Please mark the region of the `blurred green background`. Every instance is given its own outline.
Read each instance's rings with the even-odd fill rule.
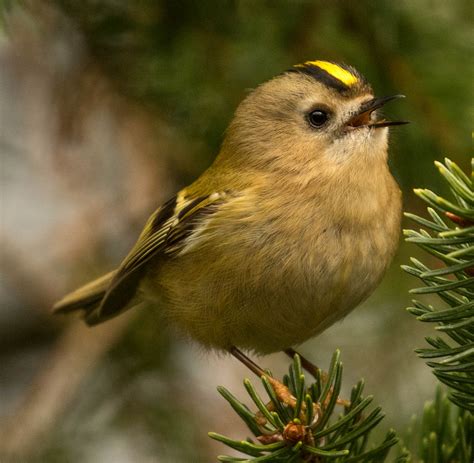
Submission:
[[[390,164],[404,192],[405,210],[421,214],[424,206],[411,192],[412,187],[427,187],[445,192],[432,161],[448,156],[467,171],[471,150],[473,10],[468,0],[342,1],[241,1],[87,0],[3,1],[0,39],[0,115],[2,267],[0,325],[0,460],[28,462],[209,462],[225,450],[206,436],[210,429],[237,438],[248,434],[214,388],[220,383],[244,398],[242,379],[251,374],[230,357],[208,353],[162,326],[154,308],[139,309],[91,331],[76,320],[50,317],[51,303],[70,289],[116,266],[136,237],[148,214],[169,196],[195,178],[212,162],[234,109],[250,88],[299,62],[315,58],[349,63],[365,74],[378,94],[404,93],[408,98],[388,110],[391,116],[412,121],[410,126],[392,130]],[[380,428],[396,427],[403,434],[412,414],[421,412],[424,400],[432,398],[436,380],[413,352],[429,331],[403,310],[409,303],[408,289],[416,284],[398,268],[417,250],[402,243],[396,260],[377,292],[352,314],[300,349],[320,366],[327,366],[333,349],[340,347],[345,365],[345,391],[362,376],[388,415]],[[286,369],[287,359],[275,354],[258,361],[281,375]]]

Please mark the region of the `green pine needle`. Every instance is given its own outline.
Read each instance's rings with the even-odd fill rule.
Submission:
[[[453,397],[450,397],[438,386],[435,400],[426,404],[421,419],[414,421],[413,426],[409,429],[405,445],[409,446],[417,456],[415,458],[405,447],[402,461],[408,463],[471,463],[474,459],[474,415],[460,407],[453,405]]]
[[[210,437],[248,456],[246,457],[219,456],[219,461],[232,462],[328,462],[340,463],[357,462],[384,462],[391,447],[397,443],[398,439],[394,431],[389,431],[381,444],[367,449],[367,442],[370,433],[384,417],[379,406],[369,412],[373,397],[362,397],[363,381],[359,382],[352,390],[351,402],[341,409],[338,401],[342,380],[342,367],[339,350],[333,355],[325,384],[321,379],[321,374],[318,374],[315,383],[307,385],[299,356],[295,356],[284,381],[293,399],[288,400],[278,394],[273,386],[275,379],[263,376],[261,380],[268,397],[262,398],[248,379],[243,382],[253,404],[254,412],[234,397],[229,391],[221,387],[218,390],[247,425],[259,443],[249,439],[240,441],[231,439],[216,433],[209,433]]]
[[[433,269],[412,258],[412,265],[401,267],[408,273],[420,279],[426,286],[411,290],[411,294],[437,294],[448,307],[436,309],[424,306],[420,301],[414,301],[415,306],[407,309],[422,322],[436,323],[435,329],[446,334],[451,340],[442,344],[438,341],[426,340],[432,345],[432,349],[418,349],[418,353],[423,359],[443,358],[436,362],[427,362],[438,379],[450,388],[452,401],[467,410],[474,411],[474,222],[474,193],[472,180],[452,161],[445,159],[445,163],[435,162],[436,166],[450,187],[453,200],[447,200],[426,189],[416,189],[415,193],[431,206],[427,210],[434,222],[411,214],[404,215],[426,228],[419,231],[405,230],[406,241],[414,243],[441,262]],[[433,444],[434,436],[425,436],[426,446]]]

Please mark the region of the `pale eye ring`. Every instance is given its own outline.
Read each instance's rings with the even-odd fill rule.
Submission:
[[[329,119],[329,115],[328,112],[322,109],[313,109],[308,115],[308,120],[311,126],[315,128],[319,128],[325,125]]]

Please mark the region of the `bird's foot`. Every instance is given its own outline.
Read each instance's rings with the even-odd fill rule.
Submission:
[[[274,378],[268,373],[264,370],[246,355],[241,351],[237,348],[233,346],[230,350],[231,354],[248,368],[259,377],[265,376],[271,385],[274,390],[276,395],[280,402],[289,406],[296,406],[296,399],[291,393],[289,389],[282,383]]]

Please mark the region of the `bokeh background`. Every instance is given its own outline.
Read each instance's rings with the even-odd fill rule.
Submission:
[[[432,161],[448,156],[467,170],[471,142],[473,10],[469,0],[290,1],[150,0],[78,0],[2,1],[0,38],[1,265],[0,354],[0,461],[28,462],[209,462],[226,449],[206,437],[210,430],[241,439],[248,433],[214,388],[222,384],[244,399],[243,378],[251,375],[232,358],[206,353],[162,326],[155,308],[133,311],[96,329],[87,329],[76,319],[51,317],[50,305],[67,291],[117,265],[135,239],[148,214],[181,187],[191,181],[212,162],[235,107],[249,89],[294,64],[309,59],[326,59],[351,63],[369,78],[378,94],[405,93],[408,98],[387,109],[392,117],[412,120],[412,125],[392,130],[390,166],[404,192],[405,210],[423,214],[424,205],[410,191],[416,186],[444,191]],[[382,285],[367,302],[316,339],[303,345],[300,350],[316,363],[326,368],[334,348],[341,348],[345,367],[345,392],[362,376],[387,415],[380,428],[396,427],[403,435],[413,414],[421,413],[424,401],[432,398],[436,380],[413,351],[430,331],[403,310],[410,302],[408,290],[417,284],[399,269],[418,250],[404,243]],[[277,374],[285,372],[288,360],[277,354],[258,360]]]

